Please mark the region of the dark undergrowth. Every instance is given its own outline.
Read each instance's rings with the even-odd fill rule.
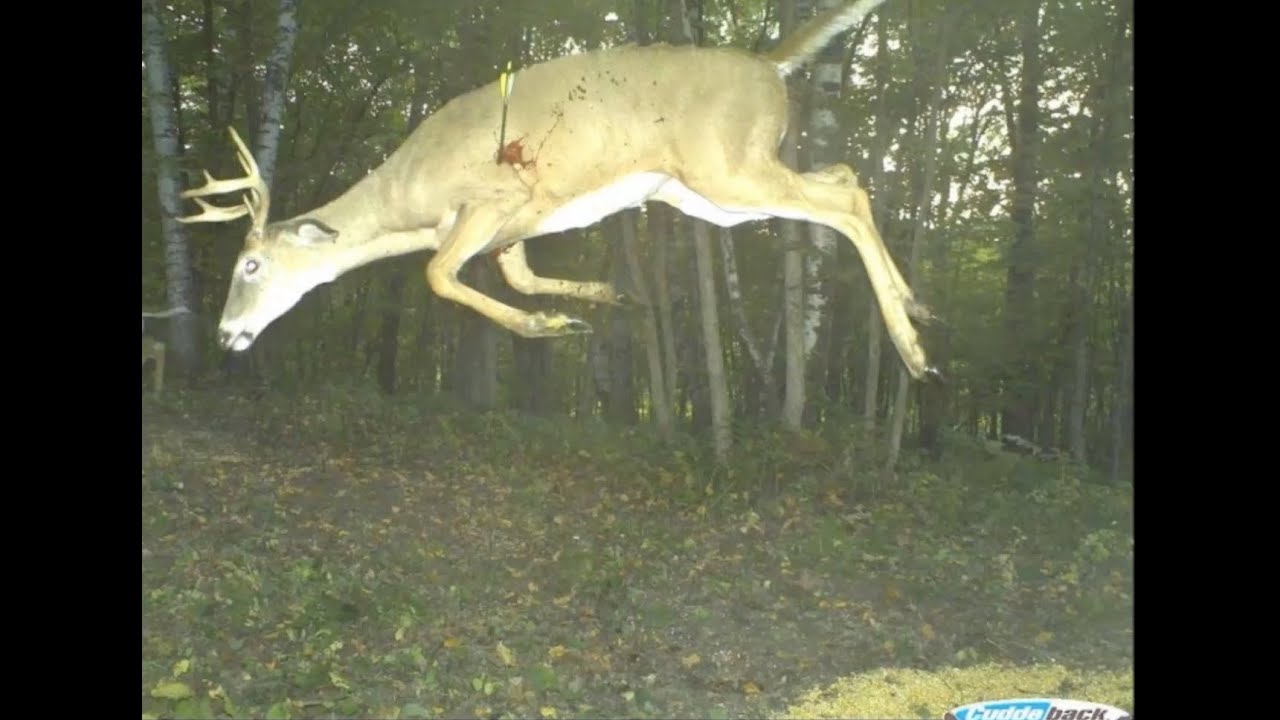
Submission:
[[[1107,485],[1070,464],[1019,457],[953,437],[944,461],[927,463],[908,455],[895,477],[879,473],[878,442],[855,429],[801,437],[742,429],[729,468],[711,470],[701,440],[663,446],[647,432],[504,413],[476,414],[358,391],[244,397],[195,390],[142,401],[143,710],[150,717],[615,717],[940,716],[949,706],[985,699],[926,689],[958,687],[937,678],[968,671],[1028,680],[1008,684],[1019,692],[1085,698],[1132,708],[1132,512],[1130,488]],[[971,692],[997,692],[989,681]]]

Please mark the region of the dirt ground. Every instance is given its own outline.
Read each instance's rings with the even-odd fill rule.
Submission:
[[[756,717],[779,714],[803,692],[844,676],[889,665],[927,669],[988,661],[1073,663],[1085,668],[1132,665],[1132,534],[1124,492],[1083,483],[1050,470],[1038,481],[1007,461],[913,471],[873,498],[860,495],[819,470],[773,462],[756,477],[750,464],[714,482],[696,459],[637,443],[601,441],[608,429],[533,426],[516,416],[477,417],[399,413],[321,399],[188,397],[142,403],[143,704],[156,717]]]

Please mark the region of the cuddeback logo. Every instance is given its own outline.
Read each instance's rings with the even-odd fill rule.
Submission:
[[[1132,715],[1116,707],[1091,702],[1051,698],[1011,699],[974,703],[955,708],[944,715],[944,720],[1132,720]]]

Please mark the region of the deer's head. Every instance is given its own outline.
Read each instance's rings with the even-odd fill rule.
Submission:
[[[289,310],[311,289],[336,278],[338,270],[324,250],[333,245],[339,233],[318,220],[302,218],[268,224],[269,191],[250,152],[233,128],[229,130],[240,162],[246,174],[243,178],[216,180],[206,170],[204,186],[183,192],[181,197],[192,199],[203,208],[201,214],[178,218],[182,223],[221,222],[249,216],[251,221],[244,246],[235,263],[218,330],[218,341],[222,348],[238,352],[247,350],[266,327]],[[215,207],[201,197],[246,190],[241,206]]]

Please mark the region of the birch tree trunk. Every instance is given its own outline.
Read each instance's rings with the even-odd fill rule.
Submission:
[[[161,224],[165,239],[166,298],[170,308],[186,307],[193,312],[175,315],[170,323],[169,349],[178,361],[178,366],[189,378],[201,370],[197,348],[197,303],[193,285],[193,270],[187,235],[182,224],[175,219],[182,214],[178,160],[180,156],[179,133],[174,112],[177,99],[173,94],[167,55],[167,41],[157,0],[144,0],[142,9],[143,37],[145,48],[149,111],[157,160],[157,183],[159,202],[162,212]]]
[[[804,277],[801,222],[784,220],[779,222],[784,245],[785,339],[785,352],[786,370],[782,414],[783,426],[790,431],[799,430],[802,426],[805,403],[805,346]],[[780,160],[790,168],[797,168],[798,123],[789,123],[780,151]],[[781,35],[786,37],[796,26],[796,0],[780,0],[780,17]],[[792,107],[788,108],[793,117],[797,116],[793,93]]]
[[[279,0],[276,41],[272,52],[267,61],[262,101],[262,120],[258,130],[255,157],[264,181],[269,189],[273,187],[274,170],[278,153],[280,134],[284,112],[285,94],[293,50],[298,32],[296,13],[297,0]]]
[[[724,367],[723,349],[720,340],[720,329],[711,245],[711,239],[707,223],[701,222],[694,225],[694,239],[696,260],[698,267],[700,316],[706,357],[710,395],[712,433],[715,453],[718,462],[723,463],[727,460],[731,445],[730,422],[727,383]]]
[[[706,221],[688,217],[684,224],[692,229],[696,271],[696,282],[702,332],[702,343],[707,370],[707,391],[714,448],[717,460],[722,462],[726,459],[730,444],[728,391],[724,368],[724,351],[720,341],[720,330],[716,300],[714,266],[711,254],[710,225]],[[691,7],[683,0],[668,0],[668,39],[675,44],[691,43],[698,44],[702,38],[703,7],[700,2]],[[698,16],[696,29],[691,17],[695,10]],[[695,411],[695,427],[699,417]],[[670,374],[675,375],[673,367]]]
[[[831,40],[812,63],[811,94],[808,123],[809,165],[814,168],[843,161],[842,148],[838,147],[839,130],[833,106],[839,102],[842,88],[845,39],[849,34],[844,33]],[[808,233],[811,245],[805,256],[805,341],[804,348],[806,367],[818,364],[809,377],[820,379],[816,386],[820,393],[826,386],[821,380],[825,376],[825,353],[814,356],[814,349],[825,325],[829,298],[822,269],[827,260],[835,257],[840,236],[830,227],[817,223],[808,223]],[[844,0],[816,0],[813,12],[819,13],[844,4]]]

